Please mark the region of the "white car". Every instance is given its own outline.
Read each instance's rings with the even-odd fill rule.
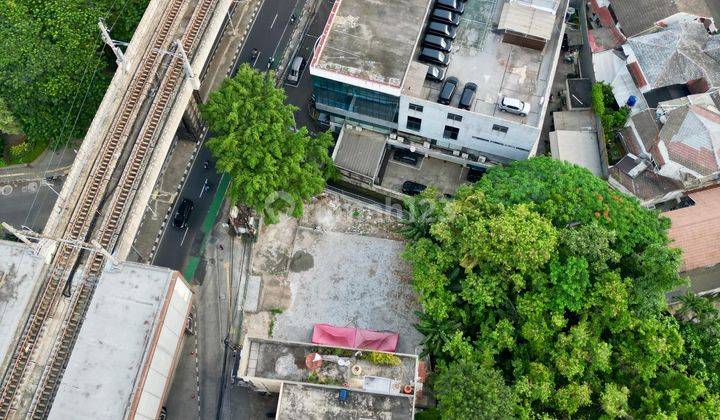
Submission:
[[[504,96],[499,103],[500,111],[507,112],[515,114],[522,116],[526,116],[529,114],[531,107],[529,103],[524,102],[517,99]]]

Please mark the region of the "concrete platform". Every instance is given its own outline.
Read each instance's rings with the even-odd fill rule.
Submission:
[[[42,257],[34,254],[27,246],[22,243],[0,240],[0,357],[3,362],[2,366],[7,366],[15,347],[18,338],[21,333],[22,327],[32,305],[33,299],[44,277],[45,263]]]

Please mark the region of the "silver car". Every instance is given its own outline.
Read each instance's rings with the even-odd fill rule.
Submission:
[[[516,114],[522,116],[526,116],[529,114],[531,107],[528,103],[521,101],[517,99],[504,96],[499,103],[500,111]]]

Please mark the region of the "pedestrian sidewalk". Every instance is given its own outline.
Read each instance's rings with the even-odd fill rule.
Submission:
[[[49,148],[42,152],[36,160],[28,164],[18,164],[0,168],[0,184],[18,183],[43,180],[46,177],[54,177],[66,175],[70,170],[75,158],[75,151],[78,146],[78,142],[73,142],[63,149],[55,151]]]

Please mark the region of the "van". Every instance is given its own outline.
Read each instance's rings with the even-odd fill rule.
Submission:
[[[442,104],[449,105],[456,90],[459,83],[459,80],[455,77],[448,77],[445,81],[441,87],[439,96],[437,102]]]
[[[439,50],[445,52],[449,52],[451,48],[451,41],[447,40],[441,36],[433,35],[425,35],[422,42],[422,46],[428,47]]]
[[[442,66],[447,66],[449,62],[449,55],[441,51],[431,48],[422,48],[419,58],[419,61],[425,62]]]
[[[448,39],[453,40],[456,38],[457,31],[455,27],[439,22],[430,21],[426,29],[427,34],[437,35]]]
[[[460,14],[460,15],[464,13],[465,3],[461,1],[457,0],[436,0],[434,5],[438,8],[448,10],[454,13]]]
[[[434,21],[443,23],[457,27],[460,23],[460,19],[459,15],[457,15],[447,10],[440,9],[435,7],[432,12],[430,17],[431,21]]]
[[[299,80],[301,70],[305,59],[301,56],[297,56],[293,61],[287,76],[287,80],[292,83],[297,83]]]

